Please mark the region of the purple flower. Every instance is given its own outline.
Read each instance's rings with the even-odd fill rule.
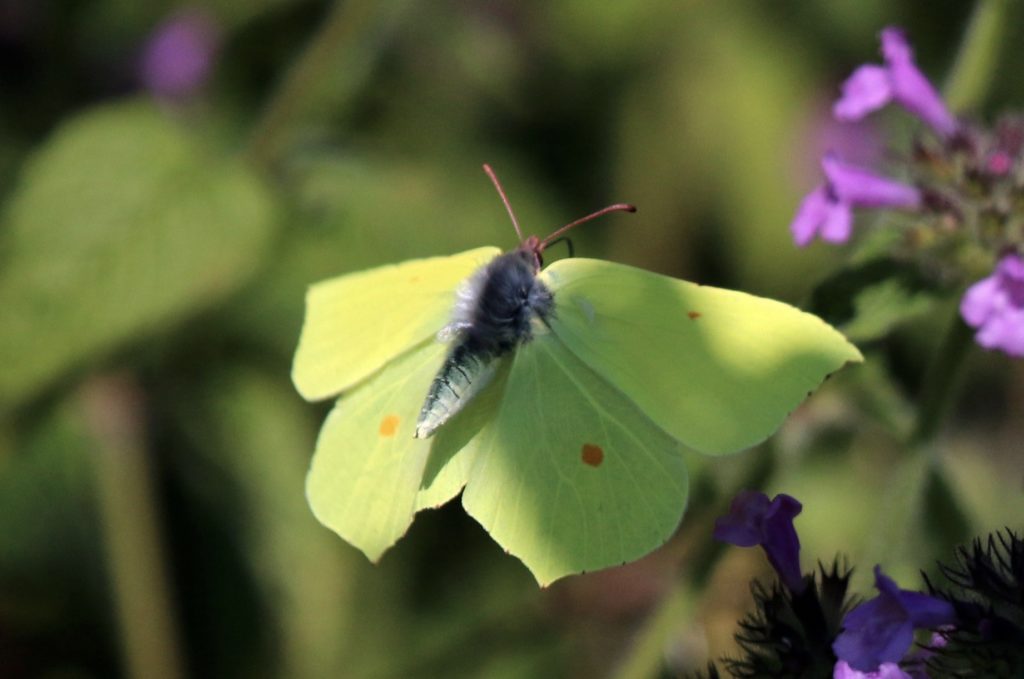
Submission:
[[[801,573],[799,561],[800,542],[792,522],[802,509],[801,504],[791,496],[780,494],[770,501],[766,495],[758,491],[741,491],[732,501],[729,514],[716,520],[714,536],[717,540],[743,547],[762,546],[770,562],[785,585],[794,593],[804,590],[804,580]]]
[[[862,672],[854,669],[845,661],[841,660],[836,663],[834,668],[833,679],[912,679],[911,675],[905,672],[895,663],[882,663],[876,671],[868,672]]]
[[[1010,173],[1013,167],[1013,159],[1011,155],[1003,150],[998,150],[993,152],[986,158],[985,165],[985,170],[993,176],[1002,177]]]
[[[859,120],[868,114],[894,101],[928,124],[943,137],[950,137],[957,129],[957,120],[948,109],[936,90],[914,63],[913,53],[902,31],[893,27],[886,27],[881,34],[882,52],[885,62],[884,66],[862,65],[841,85],[842,95],[834,105],[833,112],[837,119],[845,121]]]
[[[844,660],[854,669],[864,672],[873,672],[884,663],[894,663],[900,660],[911,646],[915,628],[932,628],[953,623],[955,618],[954,609],[949,602],[921,593],[902,590],[876,566],[875,570],[876,586],[880,592],[877,597],[856,607],[845,616],[842,631],[833,644],[833,649],[839,659]]]
[[[145,87],[157,97],[168,99],[185,99],[195,94],[207,80],[219,42],[216,27],[210,16],[198,10],[186,10],[170,17],[157,27],[145,47],[140,66],[140,77]]]
[[[868,170],[842,162],[833,154],[826,154],[822,160],[822,165],[827,181],[810,193],[802,202],[790,227],[795,243],[799,246],[805,246],[817,235],[826,241],[836,243],[847,242],[852,232],[853,207],[891,207],[907,209],[919,209],[922,203],[922,194],[916,187],[883,177]]]
[[[960,311],[963,318],[970,326],[979,329],[974,338],[978,344],[987,349],[999,349],[1012,356],[1024,357],[1024,260],[1019,255],[1010,253],[1001,259],[992,275],[972,285],[961,300]]]

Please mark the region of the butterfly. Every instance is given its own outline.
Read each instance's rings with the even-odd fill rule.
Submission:
[[[449,256],[418,259],[340,276],[314,285],[307,292],[305,318],[293,364],[292,380],[304,399],[339,397],[320,431],[307,481],[307,497],[316,518],[375,561],[406,532],[418,510],[440,506],[462,492],[462,505],[506,551],[522,560],[542,586],[562,576],[626,563],[665,543],[680,522],[689,495],[685,451],[719,455],[747,448],[769,437],[786,417],[827,375],[863,357],[839,332],[815,316],[774,300],[697,284],[606,261],[569,256],[544,267],[543,252],[571,228],[608,212],[632,210],[618,203],[560,228],[545,239],[524,237],[504,191],[490,167],[484,165],[520,236],[520,247],[506,253],[488,246]]]

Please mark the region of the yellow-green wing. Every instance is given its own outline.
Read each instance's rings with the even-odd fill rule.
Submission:
[[[483,247],[451,256],[419,259],[345,275],[315,284],[309,289],[306,299],[306,315],[292,369],[292,377],[298,391],[306,400],[317,400],[335,395],[364,379],[407,350],[433,336],[449,321],[457,285],[500,252],[496,247]]]
[[[482,425],[492,417],[503,378],[492,385],[496,390],[474,401],[429,439],[413,438],[415,422],[427,390],[444,359],[446,346],[430,339],[396,359],[340,398],[321,429],[306,484],[307,498],[316,518],[375,561],[406,532],[417,510],[444,503],[461,490],[472,459],[473,445],[468,445]]]
[[[687,497],[687,473],[680,444],[652,422],[637,405],[584,364],[553,334],[541,335],[517,349],[497,413],[473,441],[474,455],[463,497],[464,507],[505,550],[521,559],[543,586],[565,575],[619,565],[652,551],[670,537],[682,517]]]
[[[727,453],[751,446],[770,436],[792,410],[830,374],[848,362],[862,361],[859,351],[836,330],[817,317],[780,302],[740,292],[704,286],[605,261],[567,258],[550,266],[540,276],[554,293],[555,307],[552,330],[580,360],[627,395],[637,407],[678,440],[707,454]]]

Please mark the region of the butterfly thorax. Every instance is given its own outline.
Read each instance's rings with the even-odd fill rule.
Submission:
[[[473,352],[487,353],[496,357],[509,351],[522,342],[532,338],[532,326],[534,318],[546,321],[553,307],[553,297],[550,291],[536,276],[531,253],[520,249],[499,256],[485,266],[479,290],[473,303],[468,326],[464,328],[464,341]]]
[[[470,401],[493,377],[497,360],[520,344],[531,339],[535,319],[546,324],[554,308],[554,300],[551,292],[537,277],[540,265],[539,253],[529,240],[516,250],[498,256],[475,273],[460,290],[453,321],[447,334],[454,335],[454,342],[445,362],[432,383],[419,416],[415,434],[419,438],[426,438]]]

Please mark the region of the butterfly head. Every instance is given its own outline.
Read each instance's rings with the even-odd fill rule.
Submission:
[[[547,244],[534,234],[522,240],[517,250],[531,265],[535,274],[539,273],[543,265],[543,261],[542,254]]]
[[[529,257],[535,273],[539,272],[543,265],[542,253],[546,247],[561,239],[563,234],[574,227],[611,212],[636,212],[636,208],[632,205],[623,203],[616,203],[574,221],[558,229],[543,239],[534,235],[524,238],[520,226],[509,201],[498,179],[489,164],[484,164],[483,168],[491,180],[503,202],[521,242],[516,251],[522,253],[524,257]],[[570,241],[570,254],[572,249]]]

